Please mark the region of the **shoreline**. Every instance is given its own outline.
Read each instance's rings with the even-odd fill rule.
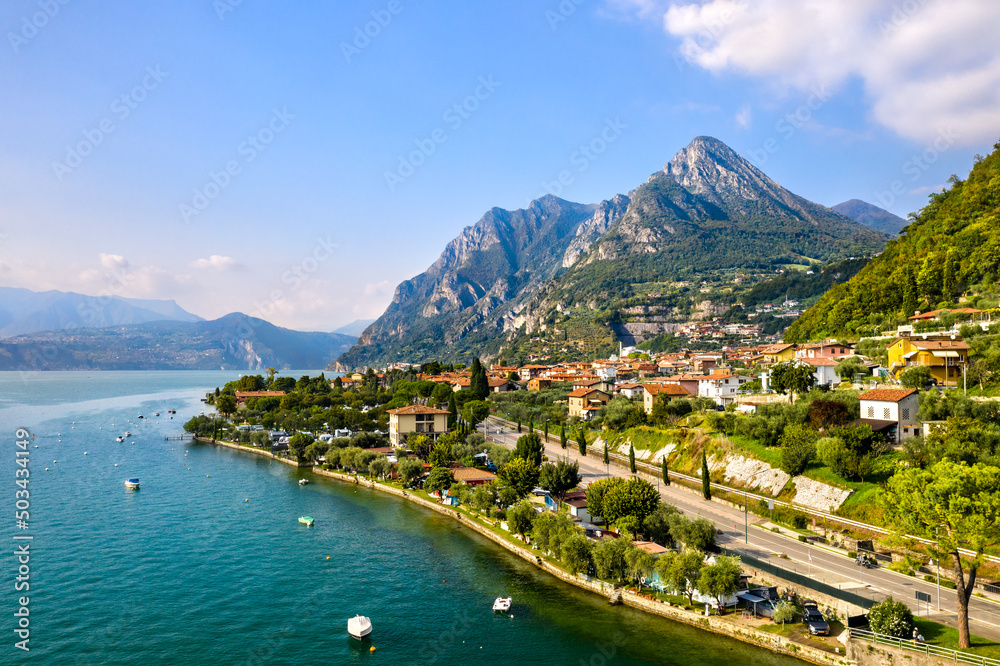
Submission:
[[[330,471],[280,458],[266,451],[228,442],[195,437],[196,441],[207,444],[214,444],[270,458],[297,468],[309,468],[317,475],[387,493],[451,518],[471,529],[512,553],[564,582],[608,599],[616,588],[610,584],[579,575],[573,576],[530,550],[512,543],[476,520],[467,517],[456,509],[432,502],[401,489],[353,475]],[[831,654],[820,649],[797,643],[779,635],[735,624],[717,615],[706,616],[623,591],[620,597],[622,602],[629,607],[702,629],[711,633],[724,635],[742,642],[821,666],[831,666],[852,663],[845,652]]]

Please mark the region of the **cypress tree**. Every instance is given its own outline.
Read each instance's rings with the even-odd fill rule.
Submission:
[[[567,438],[565,426],[562,426],[560,433],[560,442],[562,450],[567,448]]]
[[[670,485],[670,480],[668,472],[667,458],[665,454],[661,462],[661,468],[662,478],[664,485]]]
[[[454,392],[449,395],[448,408],[449,413],[448,422],[451,427],[454,427],[458,417],[458,411],[457,404]]]
[[[607,443],[605,443],[605,445],[603,455],[603,461],[606,466],[609,465],[609,448]]]
[[[586,455],[586,448],[587,444],[586,435],[584,429],[580,428],[577,436],[580,454],[584,456]]]
[[[517,432],[520,433],[522,432],[522,423],[520,418],[518,418],[517,421]]]
[[[534,429],[534,424],[533,419],[529,421],[529,433],[533,433],[535,428]]]
[[[636,474],[636,469],[634,447],[630,443],[629,460],[630,474]]]
[[[549,435],[549,425],[547,421],[544,424],[544,437],[543,442],[547,443]]]
[[[702,460],[702,489],[704,500],[711,500],[710,474],[707,462],[707,459],[705,451],[703,451]]]

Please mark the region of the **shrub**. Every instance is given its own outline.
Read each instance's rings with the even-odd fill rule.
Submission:
[[[806,515],[801,513],[797,513],[793,515],[791,522],[793,528],[798,529],[805,529],[808,524],[808,519]]]
[[[911,638],[914,626],[912,612],[903,602],[895,602],[891,596],[883,601],[874,605],[869,611],[868,616],[869,627],[874,632],[905,639]]]

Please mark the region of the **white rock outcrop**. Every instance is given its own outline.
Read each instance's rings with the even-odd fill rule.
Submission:
[[[793,480],[797,491],[792,501],[796,504],[822,511],[833,511],[840,507],[853,491],[848,489],[837,488],[824,483],[801,476],[796,476]]]

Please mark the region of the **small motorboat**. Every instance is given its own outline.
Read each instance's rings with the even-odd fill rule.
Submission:
[[[300,523],[311,527],[314,522],[314,518],[310,516],[303,516],[298,519]]]
[[[300,479],[298,482],[301,486],[307,485],[311,482],[307,479]]]
[[[154,415],[154,417],[159,417],[160,415],[160,413],[159,412],[155,412]]]
[[[171,414],[175,414],[176,412],[176,410],[170,409],[166,411],[168,412],[166,413]]]
[[[358,615],[353,618],[349,619],[347,625],[348,633],[355,639],[360,640],[371,633],[372,629],[372,625],[370,619],[367,617]]]
[[[499,597],[494,600],[493,608],[494,612],[509,612],[511,607],[512,599],[511,597],[505,598]]]
[[[143,419],[144,417],[144,416],[140,414],[136,417],[139,419]]]
[[[137,478],[130,478],[125,481],[125,487],[130,490],[138,490],[140,487],[140,480]]]
[[[116,442],[120,443],[124,441],[124,437],[120,436],[119,436],[116,438]]]
[[[127,431],[124,433],[124,437],[129,437],[133,434],[129,431]]]

